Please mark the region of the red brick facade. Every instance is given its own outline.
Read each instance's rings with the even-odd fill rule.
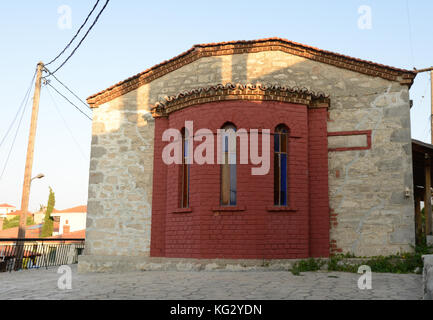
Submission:
[[[151,256],[160,257],[207,258],[274,259],[316,257],[329,255],[329,226],[327,120],[327,108],[309,108],[305,105],[270,101],[221,101],[192,106],[155,119],[154,166],[151,234]],[[273,141],[271,137],[271,165],[268,175],[256,176],[251,175],[252,164],[237,164],[237,207],[220,207],[220,183],[221,169],[219,164],[190,165],[190,209],[179,209],[180,165],[166,165],[162,159],[162,151],[167,142],[162,142],[162,134],[166,128],[182,129],[187,121],[193,121],[195,132],[202,128],[211,129],[215,134],[227,121],[235,124],[238,129],[270,129],[272,134],[279,124],[285,124],[290,130],[288,157],[288,207],[273,207],[274,174],[273,169]],[[215,138],[215,160],[217,155],[216,136]],[[259,150],[261,150],[261,138],[259,138]],[[202,142],[193,142],[195,147]]]

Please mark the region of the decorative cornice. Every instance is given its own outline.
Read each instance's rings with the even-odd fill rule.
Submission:
[[[166,117],[171,113],[188,107],[190,106],[213,102],[233,100],[262,101],[274,101],[306,105],[311,108],[329,107],[330,100],[329,97],[322,93],[317,93],[304,88],[289,88],[276,85],[254,84],[233,84],[229,83],[225,85],[221,84],[204,88],[200,88],[180,93],[174,96],[165,97],[164,101],[157,102],[151,109],[153,117]]]
[[[96,107],[102,104],[136,89],[141,86],[197,60],[204,57],[239,54],[246,53],[254,53],[266,51],[280,51],[323,63],[346,69],[375,77],[380,77],[387,80],[399,82],[410,87],[414,80],[417,72],[392,67],[335,53],[301,44],[284,39],[276,38],[263,39],[250,41],[238,41],[195,45],[189,50],[167,61],[161,63],[136,75],[131,77],[112,86],[107,89],[89,97],[87,101],[91,107]]]

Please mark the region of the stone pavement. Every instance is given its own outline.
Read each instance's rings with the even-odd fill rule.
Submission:
[[[372,290],[359,290],[357,284],[360,275],[356,274],[336,272],[309,272],[296,276],[286,271],[257,271],[239,272],[217,271],[186,272],[174,271],[155,271],[119,273],[95,273],[77,274],[77,265],[72,265],[72,290],[62,290],[58,289],[57,283],[62,274],[57,274],[57,268],[30,270],[8,273],[0,273],[0,300],[9,299],[337,299],[422,299],[422,276],[411,274],[400,275],[396,274],[384,274],[372,273]]]

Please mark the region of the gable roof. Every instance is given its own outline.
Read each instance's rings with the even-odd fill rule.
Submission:
[[[15,206],[7,204],[8,203],[2,203],[4,204],[0,204],[0,208],[15,208]]]
[[[53,214],[71,213],[86,213],[87,211],[87,206],[85,205],[80,205],[82,206],[78,206],[62,210],[60,210],[54,209],[52,213]]]
[[[48,237],[51,239],[60,239],[64,238],[65,239],[70,238],[68,239],[79,238],[84,239],[86,230],[84,228],[83,230],[73,231],[75,232],[63,233],[64,234]]]
[[[379,77],[392,81],[397,81],[410,87],[413,83],[416,73],[415,71],[406,70],[380,64],[316,48],[280,38],[268,38],[248,41],[235,41],[194,45],[191,49],[169,60],[165,61],[114,85],[87,98],[88,104],[92,107],[96,107],[102,104],[136,89],[144,84],[149,83],[162,76],[197,60],[203,57],[248,53],[252,53],[266,51],[281,51],[331,65],[372,76]]]
[[[16,216],[21,215],[22,211],[23,210],[17,210],[7,213],[8,216]],[[32,214],[29,210],[28,213],[28,215],[31,215]]]

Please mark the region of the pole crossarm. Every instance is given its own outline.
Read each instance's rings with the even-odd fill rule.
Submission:
[[[431,68],[418,69],[414,68],[414,71],[417,73],[421,73],[431,71],[433,71],[433,67],[429,67]]]

